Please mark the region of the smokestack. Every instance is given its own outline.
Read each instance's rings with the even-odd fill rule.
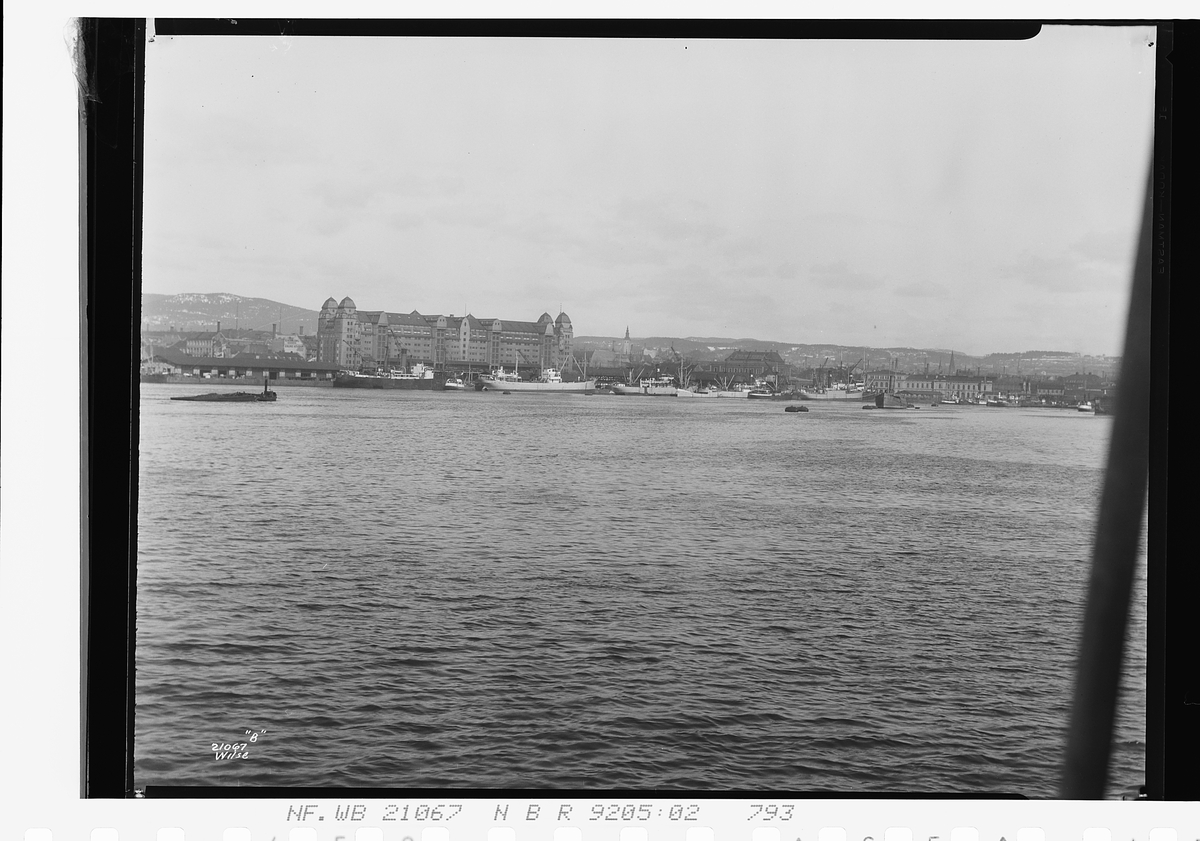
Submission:
[[[305,326],[301,325],[299,326],[298,327],[298,333],[299,337],[304,335],[303,331]]]
[[[272,331],[273,339],[277,334],[277,324],[273,323],[272,326]]]
[[[221,327],[221,323],[219,320],[216,324],[216,331],[214,331],[220,333]]]

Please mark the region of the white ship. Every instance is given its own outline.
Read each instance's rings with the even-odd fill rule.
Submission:
[[[664,396],[674,397],[678,395],[678,390],[671,378],[645,378],[634,384],[614,383],[612,389],[614,394],[625,395]]]
[[[694,390],[686,388],[678,388],[676,396],[682,398],[709,398],[718,396],[717,390],[713,388],[701,389]]]
[[[715,396],[719,398],[747,398],[754,389],[754,385],[747,383],[738,383],[733,388],[714,391]]]
[[[862,389],[855,387],[849,387],[843,384],[837,384],[829,388],[799,388],[799,395],[801,400],[830,400],[861,401],[865,398]]]
[[[483,383],[479,390],[489,390],[516,393],[562,393],[595,394],[595,383],[594,379],[577,382],[564,382],[558,370],[552,368],[544,369],[541,376],[536,380],[526,381],[520,380],[516,373],[506,373],[501,367],[495,373],[480,375],[478,383]]]

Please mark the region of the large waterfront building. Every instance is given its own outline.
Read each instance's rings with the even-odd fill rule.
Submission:
[[[950,375],[899,372],[894,368],[866,372],[864,376],[864,390],[868,392],[879,392],[888,391],[919,399],[937,399],[947,401],[960,399],[975,400],[989,397],[994,392],[994,381],[988,377],[956,374]]]
[[[441,369],[500,366],[531,369],[560,368],[571,355],[574,327],[565,312],[553,318],[546,312],[533,322],[451,315],[424,315],[416,311],[407,314],[359,310],[348,296],[338,303],[331,297],[325,302],[318,316],[317,360],[335,364],[344,369],[405,368],[417,362]]]
[[[781,375],[785,376],[788,369],[787,362],[775,351],[756,351],[734,350],[723,360],[697,363],[692,372],[691,378],[702,385],[715,383],[726,386],[736,382],[751,382],[761,379],[778,384]]]

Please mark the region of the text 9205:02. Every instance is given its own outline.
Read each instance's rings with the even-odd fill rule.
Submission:
[[[674,821],[694,821],[698,819],[700,808],[699,804],[627,804],[594,804],[590,809],[589,821],[646,821],[658,818],[664,818]]]

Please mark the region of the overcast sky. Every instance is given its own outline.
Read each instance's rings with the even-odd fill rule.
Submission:
[[[317,309],[327,297],[352,297],[360,308],[532,320],[566,310],[579,334],[753,337],[767,340],[951,348],[973,354],[1033,349],[1119,354],[1152,133],[1155,52],[1151,27],[1047,27],[1033,41],[1009,42],[158,37],[147,46],[144,292],[228,292]]]

